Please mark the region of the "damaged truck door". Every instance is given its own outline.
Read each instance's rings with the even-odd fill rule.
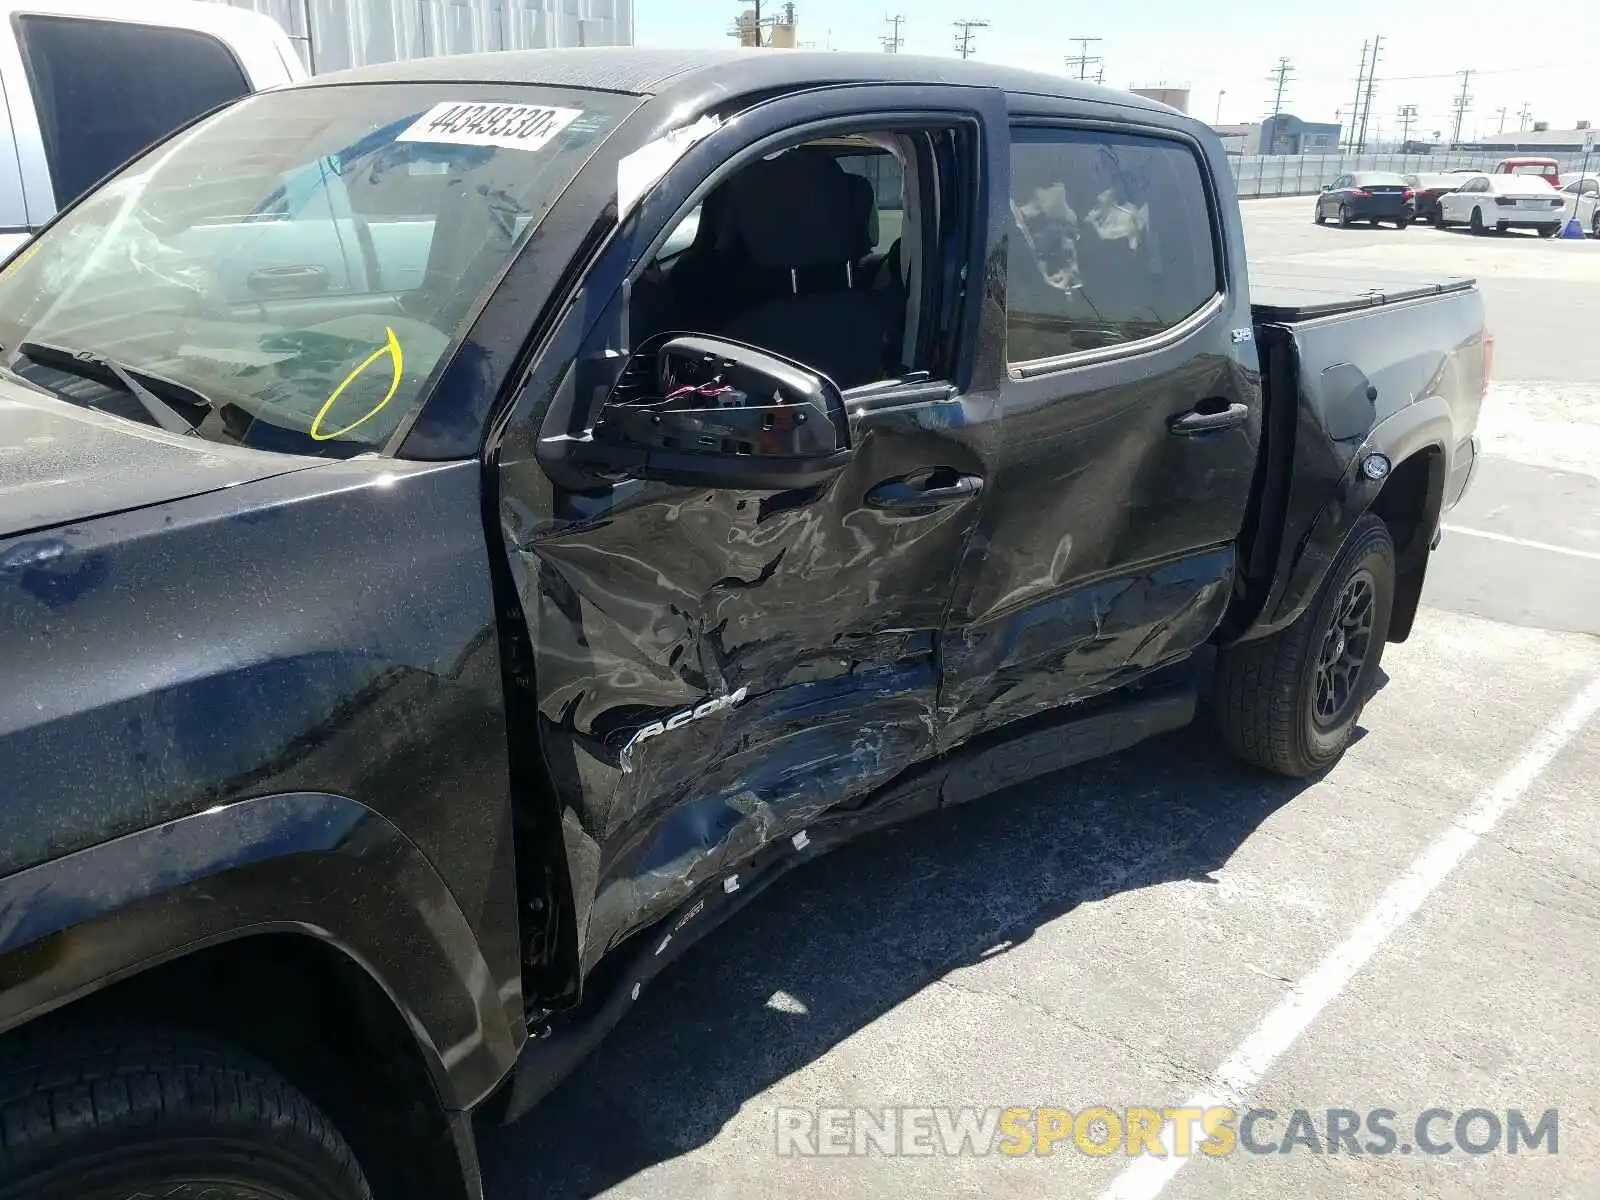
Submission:
[[[636,222],[611,244],[586,278],[623,283],[573,306],[531,373],[499,448],[499,514],[534,658],[540,743],[560,810],[582,969],[774,838],[799,836],[812,816],[868,794],[937,751],[938,633],[980,508],[999,427],[994,393],[975,386],[972,357],[984,264],[997,253],[981,181],[1004,179],[1005,96],[996,89],[885,85],[842,89],[764,102],[692,147],[643,200]],[[661,251],[670,233],[698,206],[698,232],[690,245]]]

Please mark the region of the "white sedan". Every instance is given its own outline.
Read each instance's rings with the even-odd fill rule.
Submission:
[[[1586,175],[1567,182],[1561,190],[1564,207],[1563,218],[1568,220],[1575,215],[1584,229],[1596,237],[1600,237],[1600,176]]]
[[[1560,230],[1569,201],[1543,178],[1535,175],[1479,174],[1466,179],[1459,189],[1440,196],[1441,226],[1465,224],[1477,235],[1495,229],[1502,233],[1511,228],[1536,228],[1543,237],[1552,237]]]

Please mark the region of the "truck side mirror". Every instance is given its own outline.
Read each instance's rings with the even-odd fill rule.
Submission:
[[[849,431],[841,390],[822,374],[753,346],[701,335],[666,335],[648,342],[630,359],[601,410],[585,460],[593,466],[642,478],[690,486],[768,490],[811,486],[835,475],[851,458]]]

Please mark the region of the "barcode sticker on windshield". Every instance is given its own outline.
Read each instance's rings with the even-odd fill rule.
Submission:
[[[396,141],[506,148],[533,151],[540,149],[582,114],[582,110],[516,103],[480,103],[446,102],[434,106],[397,137]]]

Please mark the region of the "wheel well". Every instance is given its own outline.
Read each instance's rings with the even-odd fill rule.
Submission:
[[[117,983],[45,1019],[49,1022],[108,1020],[188,1029],[224,1038],[273,1066],[322,1109],[348,1141],[368,1175],[376,1200],[466,1200],[462,1166],[445,1113],[414,1037],[395,1005],[365,970],[343,953],[309,935],[271,933],[242,938],[188,955]],[[29,1024],[5,1036],[34,1036],[39,1025]]]
[[[1445,481],[1445,462],[1441,448],[1429,445],[1394,466],[1369,510],[1384,520],[1396,549],[1396,589],[1389,636],[1390,642],[1403,642],[1409,635],[1419,602],[1427,564],[1442,505]]]

